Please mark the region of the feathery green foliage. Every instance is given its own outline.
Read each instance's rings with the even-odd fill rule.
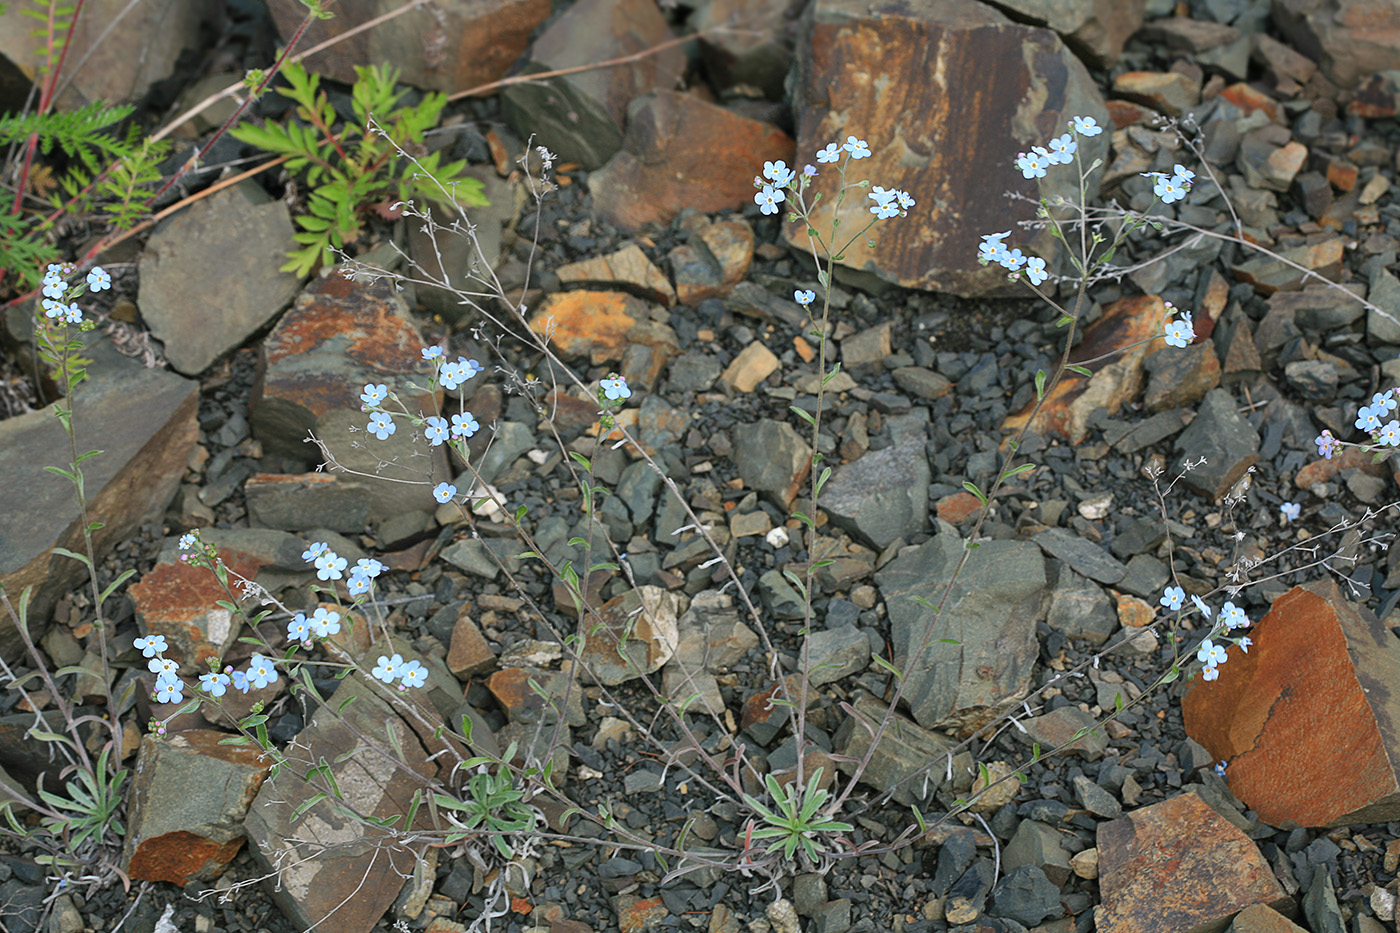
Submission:
[[[441,153],[423,154],[407,172],[396,156],[398,151],[421,148],[425,132],[435,126],[447,101],[443,93],[428,93],[416,107],[398,105],[405,92],[394,89],[400,71],[390,67],[355,68],[358,78],[352,90],[352,103],[357,123],[335,126],[338,118],[324,91],[319,88],[319,77],[290,62],[281,70],[290,86],[277,91],[297,104],[295,120],[258,127],[246,125],[231,129],[233,137],[272,152],[290,156],[287,169],[302,176],[310,187],[306,215],[295,218],[303,230],[293,237],[303,247],[292,251],[281,270],[307,276],[329,247],[340,248],[360,236],[362,214],[373,203],[384,200],[405,201],[418,197],[446,207],[487,205],[480,182],[464,175],[465,160],[441,164]]]

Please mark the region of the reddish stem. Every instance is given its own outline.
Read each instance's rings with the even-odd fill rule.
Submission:
[[[71,45],[74,32],[85,0],[78,0],[65,36],[62,49],[59,53],[57,64],[53,63],[53,45],[55,8],[50,4],[48,28],[46,32],[48,45],[46,58],[51,67],[43,88],[37,110],[39,115],[47,114],[54,98],[60,73]],[[35,130],[27,139],[25,157],[17,182],[16,193],[11,212],[12,216],[18,216],[22,208],[23,196],[37,148],[39,134]]]

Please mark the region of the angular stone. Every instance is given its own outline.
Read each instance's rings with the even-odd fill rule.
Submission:
[[[1272,11],[1274,23],[1295,48],[1317,62],[1322,72],[1332,83],[1345,90],[1354,86],[1359,79],[1378,72],[1400,69],[1400,10],[1391,4],[1369,0],[1277,0]]]
[[[676,303],[676,293],[669,280],[646,256],[638,246],[631,244],[609,255],[561,266],[556,271],[561,283],[626,288],[646,299],[670,306]]]
[[[141,284],[138,300],[143,319],[164,346],[165,355],[176,371],[195,376],[221,355],[238,346],[288,304],[296,294],[298,279],[290,273],[270,271],[282,266],[294,232],[286,204],[272,199],[251,180],[202,200],[170,219],[153,233],[139,263]],[[219,294],[217,314],[208,305],[209,294]],[[199,277],[188,274],[192,267],[205,270]]]
[[[1070,859],[1062,844],[1062,835],[1055,827],[1033,819],[1026,819],[1021,822],[1003,854],[1004,865],[1010,870],[1023,866],[1034,866],[1041,869],[1049,880],[1059,887],[1068,881],[1071,874]]]
[[[1100,933],[1153,933],[1186,930],[1213,933],[1223,931],[1237,912],[1258,902],[1289,911],[1294,907],[1253,842],[1195,794],[1184,793],[1099,825],[1097,835],[1101,905],[1095,909],[1095,924]]]
[[[1045,403],[1031,428],[1035,434],[1054,433],[1078,445],[1087,434],[1089,419],[1096,408],[1103,407],[1113,416],[1142,389],[1143,362],[1153,345],[1148,339],[1159,335],[1166,310],[1160,298],[1152,295],[1121,299],[1105,308],[1103,316],[1085,331],[1083,341],[1071,353],[1069,362],[1074,365],[1122,350],[1110,363],[1100,364],[1090,378],[1069,371],[1047,395]],[[1003,424],[1003,431],[1016,432],[1029,420],[1033,402],[1020,413],[1007,418]]]
[[[586,619],[588,636],[580,655],[580,664],[586,676],[610,686],[636,679],[660,669],[673,655],[679,640],[677,625],[679,613],[679,596],[654,586],[644,586],[611,599],[598,610],[598,618],[589,613]]]
[[[870,658],[870,644],[865,632],[853,625],[846,625],[839,628],[812,632],[808,637],[808,648],[811,665],[808,681],[811,687],[816,687],[838,681],[848,676],[865,670]]]
[[[841,341],[842,366],[847,370],[864,365],[878,365],[893,352],[891,341],[891,332],[892,326],[888,321],[849,336]]]
[[[181,562],[176,538],[165,540],[156,566],[129,589],[142,635],[164,635],[169,645],[167,656],[186,666],[203,668],[207,657],[223,657],[234,644],[242,626],[235,614],[215,604],[229,598],[210,570]],[[279,531],[205,529],[200,534],[205,543],[214,546],[234,581],[238,576],[258,582],[260,571],[268,570],[262,581],[271,582],[268,576],[303,575],[310,579],[311,566],[299,555],[304,548],[300,539]]]
[[[892,371],[891,375],[899,388],[906,393],[928,400],[937,400],[952,391],[952,382],[937,372],[918,367],[902,367]]]
[[[1177,439],[1175,446],[1176,451],[1197,460],[1204,457],[1206,462],[1185,473],[1184,480],[1186,485],[1216,502],[1259,460],[1259,438],[1257,430],[1238,413],[1235,399],[1226,389],[1212,389],[1206,396],[1194,421]]]
[[[920,533],[926,529],[928,510],[927,496],[931,473],[922,436],[902,436],[897,443],[877,451],[868,451],[855,461],[838,467],[824,488],[820,503],[834,525],[882,550],[900,537]]]
[[[1038,548],[1028,542],[990,541],[971,551],[948,603],[937,617],[910,597],[917,595],[937,602],[964,553],[963,541],[955,529],[941,521],[938,534],[923,545],[906,551],[877,574],[877,582],[889,612],[895,666],[905,672],[905,698],[916,721],[926,728],[976,729],[1025,697],[1038,648],[1035,631],[1046,581],[1044,563]],[[911,666],[910,657],[917,650],[920,655]]]
[[[278,474],[256,473],[242,483],[251,527],[294,532],[305,532],[324,529],[344,534],[359,534],[368,522],[370,489],[367,483],[330,473]]]
[[[737,426],[734,430],[735,442],[733,460],[746,487],[760,492],[785,513],[789,508],[810,473],[811,459],[808,445],[790,424],[770,419],[761,419],[755,423]]]
[[[1145,368],[1150,375],[1144,397],[1144,408],[1150,413],[1193,406],[1201,400],[1208,391],[1219,386],[1221,378],[1221,367],[1212,341],[1202,340],[1183,349],[1154,353],[1146,359]]]
[[[1235,917],[1230,927],[1230,933],[1304,933],[1303,928],[1294,923],[1276,910],[1264,904],[1254,904],[1239,912]]]
[[[611,361],[620,361],[629,343],[627,334],[640,323],[649,319],[649,311],[646,302],[626,293],[614,291],[575,290],[553,294],[531,315],[530,326],[538,334],[548,336],[557,352],[566,359],[587,359],[595,365]]]
[[[675,86],[685,66],[685,52],[676,45],[609,68],[586,67],[565,75],[510,86],[502,92],[502,115],[522,139],[533,136],[565,162],[578,162],[591,171],[602,167],[621,147],[630,103],[641,95]],[[593,65],[652,49],[673,36],[659,8],[648,0],[580,0],[554,19],[534,41],[523,74]],[[676,184],[678,193],[689,186]],[[590,177],[591,189],[597,175]]]
[[[1093,716],[1073,706],[1065,706],[1021,722],[1026,731],[1012,730],[1016,740],[1028,746],[1038,743],[1043,753],[1065,744],[1064,754],[1076,754],[1087,760],[1102,759],[1108,743],[1104,729]],[[1084,734],[1074,738],[1082,729]]]
[[[410,387],[420,383],[422,338],[409,318],[407,305],[388,283],[364,284],[334,273],[312,281],[263,342],[248,415],[254,434],[268,451],[299,460],[321,459],[317,447],[305,442],[312,433],[325,445],[325,451],[349,469],[373,475],[383,461],[395,457],[407,464],[422,445],[414,446],[411,426],[402,423],[387,440],[364,440],[368,417],[362,410],[360,395],[365,383],[385,384],[410,411],[437,411],[439,398]],[[398,483],[368,483],[371,520],[376,521],[411,510],[430,511],[436,506],[421,487]],[[447,474],[447,457],[440,448],[436,454],[440,473]]]
[[[1186,75],[1176,72],[1157,72],[1132,71],[1122,73],[1114,78],[1112,89],[1115,95],[1145,104],[1169,116],[1180,116],[1200,102],[1201,85]]]
[[[1046,26],[1058,33],[1075,52],[1086,58],[1096,67],[1106,68],[1116,63],[1126,42],[1143,24],[1146,0],[1023,0],[998,0],[997,6],[1015,13],[1018,20]]]
[[[293,822],[293,814],[317,792],[290,768],[262,785],[245,821],[251,852],[263,872],[278,872],[281,882],[269,892],[280,909],[299,927],[315,927],[331,919],[335,929],[344,933],[369,933],[392,904],[426,848],[425,842],[389,842],[406,829],[431,829],[427,807],[420,809],[413,827],[396,826],[396,832],[356,821],[334,810],[325,799],[309,807]],[[308,726],[297,736],[298,756],[329,763],[346,805],[365,815],[382,819],[407,813],[414,790],[436,777],[437,769],[413,731],[358,672],[343,679],[333,697],[340,719],[323,706],[314,712]],[[366,746],[361,734],[392,754],[401,747],[407,772]]]
[[[56,405],[72,409],[77,451],[100,450],[104,453],[82,462],[89,520],[102,523],[92,534],[99,564],[117,543],[129,539],[142,525],[158,521],[175,496],[198,435],[199,384],[159,369],[147,369],[116,351],[109,341],[95,333],[84,336],[89,377],[63,402],[0,421],[0,517],[0,583],[13,601],[27,588],[33,587],[27,618],[32,638],[43,638],[56,602],[88,578],[80,562],[53,553],[56,547],[84,554],[82,518],[71,482],[44,469],[64,463],[69,440],[54,412]],[[0,654],[12,664],[25,650],[8,612],[0,612]]]
[[[1237,41],[1241,34],[1239,30],[1226,24],[1180,16],[1158,19],[1143,28],[1140,34],[1144,41],[1162,44],[1174,51],[1186,51],[1198,53]]]
[[[1062,916],[1065,911],[1060,901],[1060,891],[1058,886],[1050,882],[1044,872],[1037,866],[1021,866],[1010,871],[993,887],[991,912],[994,916],[1008,918],[1027,928],[1037,926],[1047,919]]]
[[[1400,344],[1400,281],[1386,269],[1378,267],[1371,276],[1370,300],[1375,307],[1367,311],[1367,333],[1372,340],[1379,343]]]
[[[506,667],[488,676],[485,684],[511,723],[551,725],[559,721],[561,706],[565,723],[572,726],[582,726],[586,721],[582,705],[582,689],[577,683],[569,684],[569,675],[556,671],[547,671],[526,667]]]
[[[860,163],[860,175],[916,194],[923,233],[918,237],[877,234],[873,250],[860,240],[845,250],[843,264],[905,287],[947,291],[963,296],[1010,293],[1004,270],[980,266],[965,245],[988,231],[1006,229],[1032,217],[1039,196],[1069,195],[1073,171],[1051,173],[1039,183],[1020,178],[1012,167],[1017,154],[1064,132],[1071,115],[1093,116],[1101,125],[1109,120],[1098,90],[1085,68],[1052,31],[1019,25],[975,0],[936,0],[876,10],[860,0],[820,0],[810,8],[792,84],[800,163],[829,142],[856,135],[869,141],[874,155]],[[808,193],[823,192],[812,225],[823,232],[831,228],[836,172],[823,171]],[[848,197],[841,204],[842,229],[860,229],[869,217],[867,200]],[[1058,241],[1044,231],[1014,245],[1049,259],[1058,255]],[[1110,137],[1103,134],[1079,140],[1081,159],[1105,158]],[[939,93],[931,97],[906,77],[915,73],[938,76]],[[803,250],[808,247],[803,229],[787,225],[790,244]],[[1032,199],[1009,206],[1003,195],[1008,188]],[[1005,166],[1004,170],[965,173],[966,165]],[[961,131],[962,148],[944,143]]]
[[[388,24],[362,32],[309,57],[304,64],[313,72],[348,85],[356,81],[355,67],[370,63],[390,63],[401,72],[400,81],[415,87],[452,94],[501,79],[529,45],[530,35],[551,13],[549,0],[443,0],[430,9],[422,8],[409,11]],[[330,19],[312,19],[297,48],[309,49],[395,9],[381,0],[339,0]],[[271,0],[267,6],[285,43],[306,18],[306,8],[296,0]]]
[[[624,230],[634,230],[648,223],[667,224],[686,207],[709,213],[739,208],[753,202],[752,177],[764,161],[793,161],[793,140],[775,126],[754,120],[686,93],[664,90],[636,101],[628,112],[627,133],[615,155],[589,177],[588,183],[597,213]],[[706,146],[695,145],[701,139],[708,141]]]
[[[751,227],[742,220],[727,220],[705,226],[691,235],[687,242],[673,250],[669,257],[676,282],[677,294],[683,303],[694,306],[706,299],[723,297],[746,276],[752,262],[755,238]]]
[[[861,778],[862,782],[880,792],[892,790],[891,799],[906,806],[919,805],[931,799],[935,790],[943,783],[947,773],[946,760],[950,755],[955,773],[960,771],[969,755],[953,753],[953,743],[941,735],[922,728],[901,714],[894,713]],[[870,749],[876,731],[888,708],[878,700],[862,691],[832,738],[833,751],[843,757],[836,760],[843,774],[852,775],[859,761]],[[937,762],[925,774],[918,773],[928,765]]]
[[[1287,191],[1306,162],[1308,155],[1307,148],[1295,140],[1281,146],[1275,146],[1263,141],[1256,141],[1254,134],[1247,134],[1242,142],[1237,162],[1247,183],[1252,187],[1281,192]]]
[[[792,63],[792,46],[779,39],[788,23],[789,4],[784,0],[714,0],[696,10],[688,25],[701,38],[700,49],[707,76],[716,88],[758,88],[765,100],[781,100],[784,93],[784,83]],[[733,24],[742,21],[747,28],[733,29]]]
[[[182,4],[167,8],[138,6],[130,9],[115,0],[104,0],[84,8],[85,15],[77,16],[70,33],[63,29],[65,62],[83,62],[83,68],[66,65],[56,102],[58,110],[67,112],[94,101],[116,104],[137,102],[149,92],[155,83],[174,77],[181,52],[201,47],[201,24],[209,12],[195,4]],[[8,5],[0,19],[0,54],[7,60],[7,71],[31,77],[41,73],[46,57],[45,43],[35,40],[36,23],[22,5]]]
[[[1216,682],[1196,681],[1182,702],[1187,734],[1229,763],[1228,778],[1232,792],[1265,821],[1277,826],[1289,821],[1308,827],[1386,821],[1400,818],[1400,752],[1395,725],[1400,721],[1400,703],[1393,688],[1400,680],[1400,643],[1369,611],[1346,600],[1333,581],[1296,587],[1280,599],[1250,633],[1255,643],[1247,654],[1231,652]]]
[[[755,340],[743,349],[731,362],[719,379],[738,392],[751,392],[773,373],[779,370],[781,365],[777,356],[761,341]]]
[[[270,768],[271,761],[260,761],[263,752],[256,745],[220,745],[229,734],[208,729],[173,733],[162,739],[148,734],[142,738],[131,794],[131,812],[123,849],[123,868],[133,880],[168,882],[182,887],[192,881],[212,879],[231,861],[244,841],[243,821]]]
[[[1314,61],[1285,43],[1263,33],[1258,33],[1251,37],[1253,41],[1252,59],[1261,64],[1275,76],[1275,84],[1281,78],[1285,78],[1299,85],[1306,85],[1316,72],[1318,66]]]
[[[1266,256],[1255,256],[1231,266],[1231,270],[1237,280],[1253,285],[1257,292],[1267,296],[1279,291],[1296,291],[1316,279],[1295,268]],[[1336,280],[1343,257],[1343,246],[1340,238],[1330,237],[1320,242],[1279,251],[1279,255],[1330,280]]]
[[[496,663],[495,654],[464,605],[454,627],[446,660],[447,670],[460,679],[470,678],[493,668]]]
[[[1065,529],[1050,528],[1033,536],[1032,540],[1047,553],[1063,561],[1077,572],[1095,581],[1109,585],[1118,583],[1127,572],[1126,566],[1104,551],[1101,547],[1086,540]]]
[[[1118,620],[1108,597],[1099,586],[1087,580],[1066,566],[1061,571],[1059,582],[1052,595],[1045,623],[1053,630],[1072,638],[1082,639],[1094,645],[1103,645],[1116,629]]]

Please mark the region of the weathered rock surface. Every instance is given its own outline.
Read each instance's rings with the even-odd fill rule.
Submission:
[[[250,180],[199,201],[168,220],[154,231],[139,261],[141,284],[138,300],[142,316],[154,336],[163,342],[165,355],[177,372],[196,376],[221,355],[239,345],[289,304],[295,295],[299,280],[291,274],[278,271],[292,242],[293,227],[287,205],[271,198]]]
[[[123,852],[123,867],[134,880],[168,882],[182,887],[194,880],[209,880],[231,861],[244,841],[243,820],[270,767],[257,745],[219,745],[230,734],[211,730],[192,730],[163,737],[143,736],[130,796],[130,814]]]
[[[1230,789],[1267,823],[1317,826],[1388,821],[1400,818],[1400,752],[1396,730],[1400,707],[1394,687],[1400,680],[1400,643],[1370,612],[1347,601],[1334,582],[1292,588],[1250,632],[1255,644],[1247,654],[1232,650],[1216,682],[1195,681],[1182,704],[1187,733],[1228,764]]]
[[[1108,117],[1100,94],[1081,63],[1052,31],[1019,25],[991,8],[969,0],[923,0],[877,13],[856,0],[818,0],[804,18],[793,94],[799,164],[830,142],[853,135],[869,141],[874,154],[851,168],[874,183],[915,193],[918,234],[882,235],[877,227],[874,251],[861,241],[846,249],[843,265],[906,287],[936,289],[964,296],[1008,292],[1004,270],[976,264],[977,236],[1010,227],[1033,214],[1030,204],[1008,204],[1002,194],[1009,189],[1031,197],[1079,194],[1068,187],[1073,171],[1048,174],[1043,188],[1018,177],[1013,165],[1016,155],[1065,132],[1071,116],[1089,116],[1106,125]],[[836,173],[827,170],[815,180],[814,190],[826,194],[812,217],[815,228],[829,231]],[[840,210],[843,225],[858,230],[869,217],[867,199],[847,197]],[[1048,258],[1056,255],[1056,240],[1044,233],[1015,245]],[[1082,139],[1080,156],[1090,162],[1107,154],[1108,135]],[[806,249],[806,237],[798,227],[787,231],[793,245]],[[908,77],[926,73],[932,85]]]
[[[431,10],[421,7],[336,44],[306,59],[307,69],[349,85],[356,81],[355,67],[388,62],[401,71],[400,81],[423,89],[454,93],[500,79],[527,48],[531,34],[552,12],[547,0],[439,0]],[[384,0],[342,0],[335,5],[333,18],[312,20],[298,47],[304,50],[342,34],[398,7]],[[295,0],[273,0],[267,5],[285,42],[306,18],[306,7]]]
[[[888,608],[896,667],[906,671],[911,654],[927,636],[930,642],[906,676],[905,698],[916,721],[926,728],[974,729],[986,723],[1025,695],[1037,651],[1035,628],[1046,583],[1044,560],[1036,546],[1028,542],[990,541],[971,551],[948,604],[935,620],[931,611],[910,599],[918,595],[936,604],[964,552],[963,539],[952,526],[940,521],[937,535],[916,549],[906,551],[875,576]]]
[[[1259,902],[1290,912],[1293,906],[1253,841],[1193,793],[1184,793],[1132,812],[1123,818],[1099,824],[1097,835],[1099,886],[1103,903],[1095,909],[1095,926],[1102,933],[1137,933],[1172,930],[1223,930],[1237,912]]]

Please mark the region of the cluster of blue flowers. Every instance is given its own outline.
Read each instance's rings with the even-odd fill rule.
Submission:
[[[442,347],[434,346],[421,350],[423,361],[440,360],[435,375],[436,381],[448,390],[454,390],[485,369],[477,360],[460,357],[454,361],[445,360]],[[396,433],[397,426],[391,413],[383,410],[382,405],[391,395],[386,384],[366,383],[361,394],[362,410],[370,413],[370,420],[365,429],[381,441]],[[450,438],[472,438],[481,426],[469,410],[452,416],[450,421],[438,416],[430,416],[423,420],[424,434],[432,446],[440,446]]]
[[[1196,174],[1178,163],[1174,165],[1173,172],[1169,174],[1161,172],[1142,173],[1142,177],[1155,178],[1154,191],[1155,196],[1163,202],[1168,204],[1181,200],[1190,190]]]
[[[1209,682],[1219,677],[1218,666],[1228,659],[1227,644],[1238,644],[1246,654],[1253,641],[1247,636],[1227,638],[1220,644],[1215,640],[1224,634],[1249,627],[1251,623],[1244,611],[1228,600],[1222,607],[1218,618],[1214,623],[1211,631],[1198,647],[1197,660],[1203,665],[1202,678]],[[1183,588],[1169,585],[1164,591],[1159,603],[1168,610],[1180,612],[1186,598]],[[1199,596],[1190,596],[1191,601],[1196,609],[1208,620],[1212,618],[1212,612]]]
[[[1400,394],[1400,388],[1392,388],[1373,395],[1371,404],[1358,409],[1355,428],[1370,434],[1373,445],[1395,447],[1400,446],[1400,420],[1390,416],[1397,410],[1397,398]],[[1315,440],[1319,455],[1329,460],[1346,445],[1338,439],[1328,430],[1323,430]]]
[[[754,179],[755,187],[759,189],[754,198],[763,214],[777,214],[787,199],[789,191],[804,189],[810,179],[820,174],[814,164],[805,164],[800,177],[797,171],[788,167],[784,161],[765,161],[763,177]],[[906,191],[873,186],[868,196],[874,203],[868,210],[878,219],[907,216],[908,210],[915,206],[915,199]],[[816,152],[817,163],[828,164],[838,162],[844,152],[850,161],[871,157],[871,150],[867,142],[851,135],[844,144],[830,143]]]
[[[49,264],[42,282],[41,290],[42,294],[41,306],[47,318],[69,324],[76,325],[82,323],[82,312],[75,303],[68,302],[65,297],[69,287],[64,277],[73,272],[73,267],[61,264]],[[111,277],[102,267],[95,267],[87,274],[86,281],[89,289],[95,293],[111,287]]]

